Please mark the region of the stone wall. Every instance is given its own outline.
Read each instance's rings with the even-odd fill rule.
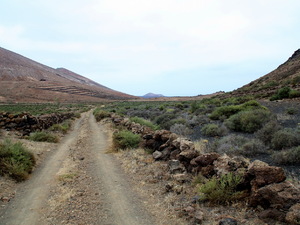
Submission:
[[[263,219],[269,218],[292,224],[299,224],[294,221],[300,221],[300,211],[294,210],[300,208],[300,192],[299,187],[297,187],[290,182],[286,180],[286,176],[284,170],[280,167],[271,166],[259,160],[252,162],[248,159],[240,156],[230,157],[225,154],[220,156],[218,153],[212,153],[200,154],[195,148],[194,144],[190,140],[181,137],[167,130],[160,130],[154,131],[149,128],[136,123],[132,122],[127,118],[112,114],[110,118],[115,125],[125,127],[134,133],[142,135],[143,140],[142,147],[152,150],[154,159],[167,161],[169,165],[169,173],[174,174],[183,175],[189,173],[196,175],[200,173],[208,179],[214,175],[219,176],[230,172],[242,175],[244,179],[243,183],[239,185],[239,191],[245,191],[249,194],[247,201],[250,206],[263,208],[258,215]]]
[[[67,119],[73,118],[74,117],[74,113],[57,113],[44,115],[36,117],[31,115],[27,113],[16,114],[16,115],[8,113],[0,113],[0,129],[11,130],[15,130],[20,132],[24,135],[28,135],[32,132],[49,128],[50,127],[54,124],[57,124],[62,122]]]

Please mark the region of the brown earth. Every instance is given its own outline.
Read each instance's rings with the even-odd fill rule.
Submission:
[[[0,48],[0,102],[64,102],[98,102],[110,100],[116,100],[135,99],[136,97],[110,89],[91,80],[80,75],[63,68],[54,69],[2,48]]]

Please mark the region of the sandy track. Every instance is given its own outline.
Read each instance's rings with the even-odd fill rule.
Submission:
[[[75,124],[74,128],[63,140],[56,151],[50,156],[40,168],[35,171],[30,180],[26,181],[18,188],[16,196],[0,213],[0,224],[10,225],[59,224],[99,224],[132,225],[155,224],[153,217],[144,209],[142,201],[132,189],[125,175],[120,168],[118,161],[110,154],[105,153],[108,145],[104,127],[97,124],[91,112],[84,114]]]

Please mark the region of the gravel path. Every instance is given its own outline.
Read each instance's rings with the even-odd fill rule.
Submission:
[[[105,132],[105,128],[97,124],[91,112],[83,114],[81,118],[76,122],[74,128],[63,140],[56,151],[35,171],[30,179],[19,186],[15,197],[0,213],[0,224],[6,225],[63,224],[94,224],[117,225],[135,225],[157,224],[155,218],[144,208],[142,199],[133,191],[125,173],[122,171],[118,162],[111,154],[105,154],[109,144],[108,138]]]

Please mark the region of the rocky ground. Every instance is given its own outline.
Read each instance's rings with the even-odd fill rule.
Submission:
[[[63,138],[59,144],[40,143],[20,139],[37,157],[38,166],[28,181],[18,184],[8,178],[0,177],[0,191],[1,205],[0,212],[1,224],[150,224],[230,224],[265,224],[286,224],[282,222],[276,222],[262,219],[257,216],[265,210],[261,208],[251,208],[244,202],[226,206],[212,205],[204,202],[200,204],[197,202],[198,198],[196,178],[187,173],[183,174],[170,173],[170,165],[168,161],[155,161],[152,155],[141,149],[116,152],[111,152],[111,133],[114,128],[106,123],[96,123],[91,112],[87,112],[75,123],[73,129]],[[3,137],[13,133],[3,134]],[[14,139],[18,139],[17,135]]]

